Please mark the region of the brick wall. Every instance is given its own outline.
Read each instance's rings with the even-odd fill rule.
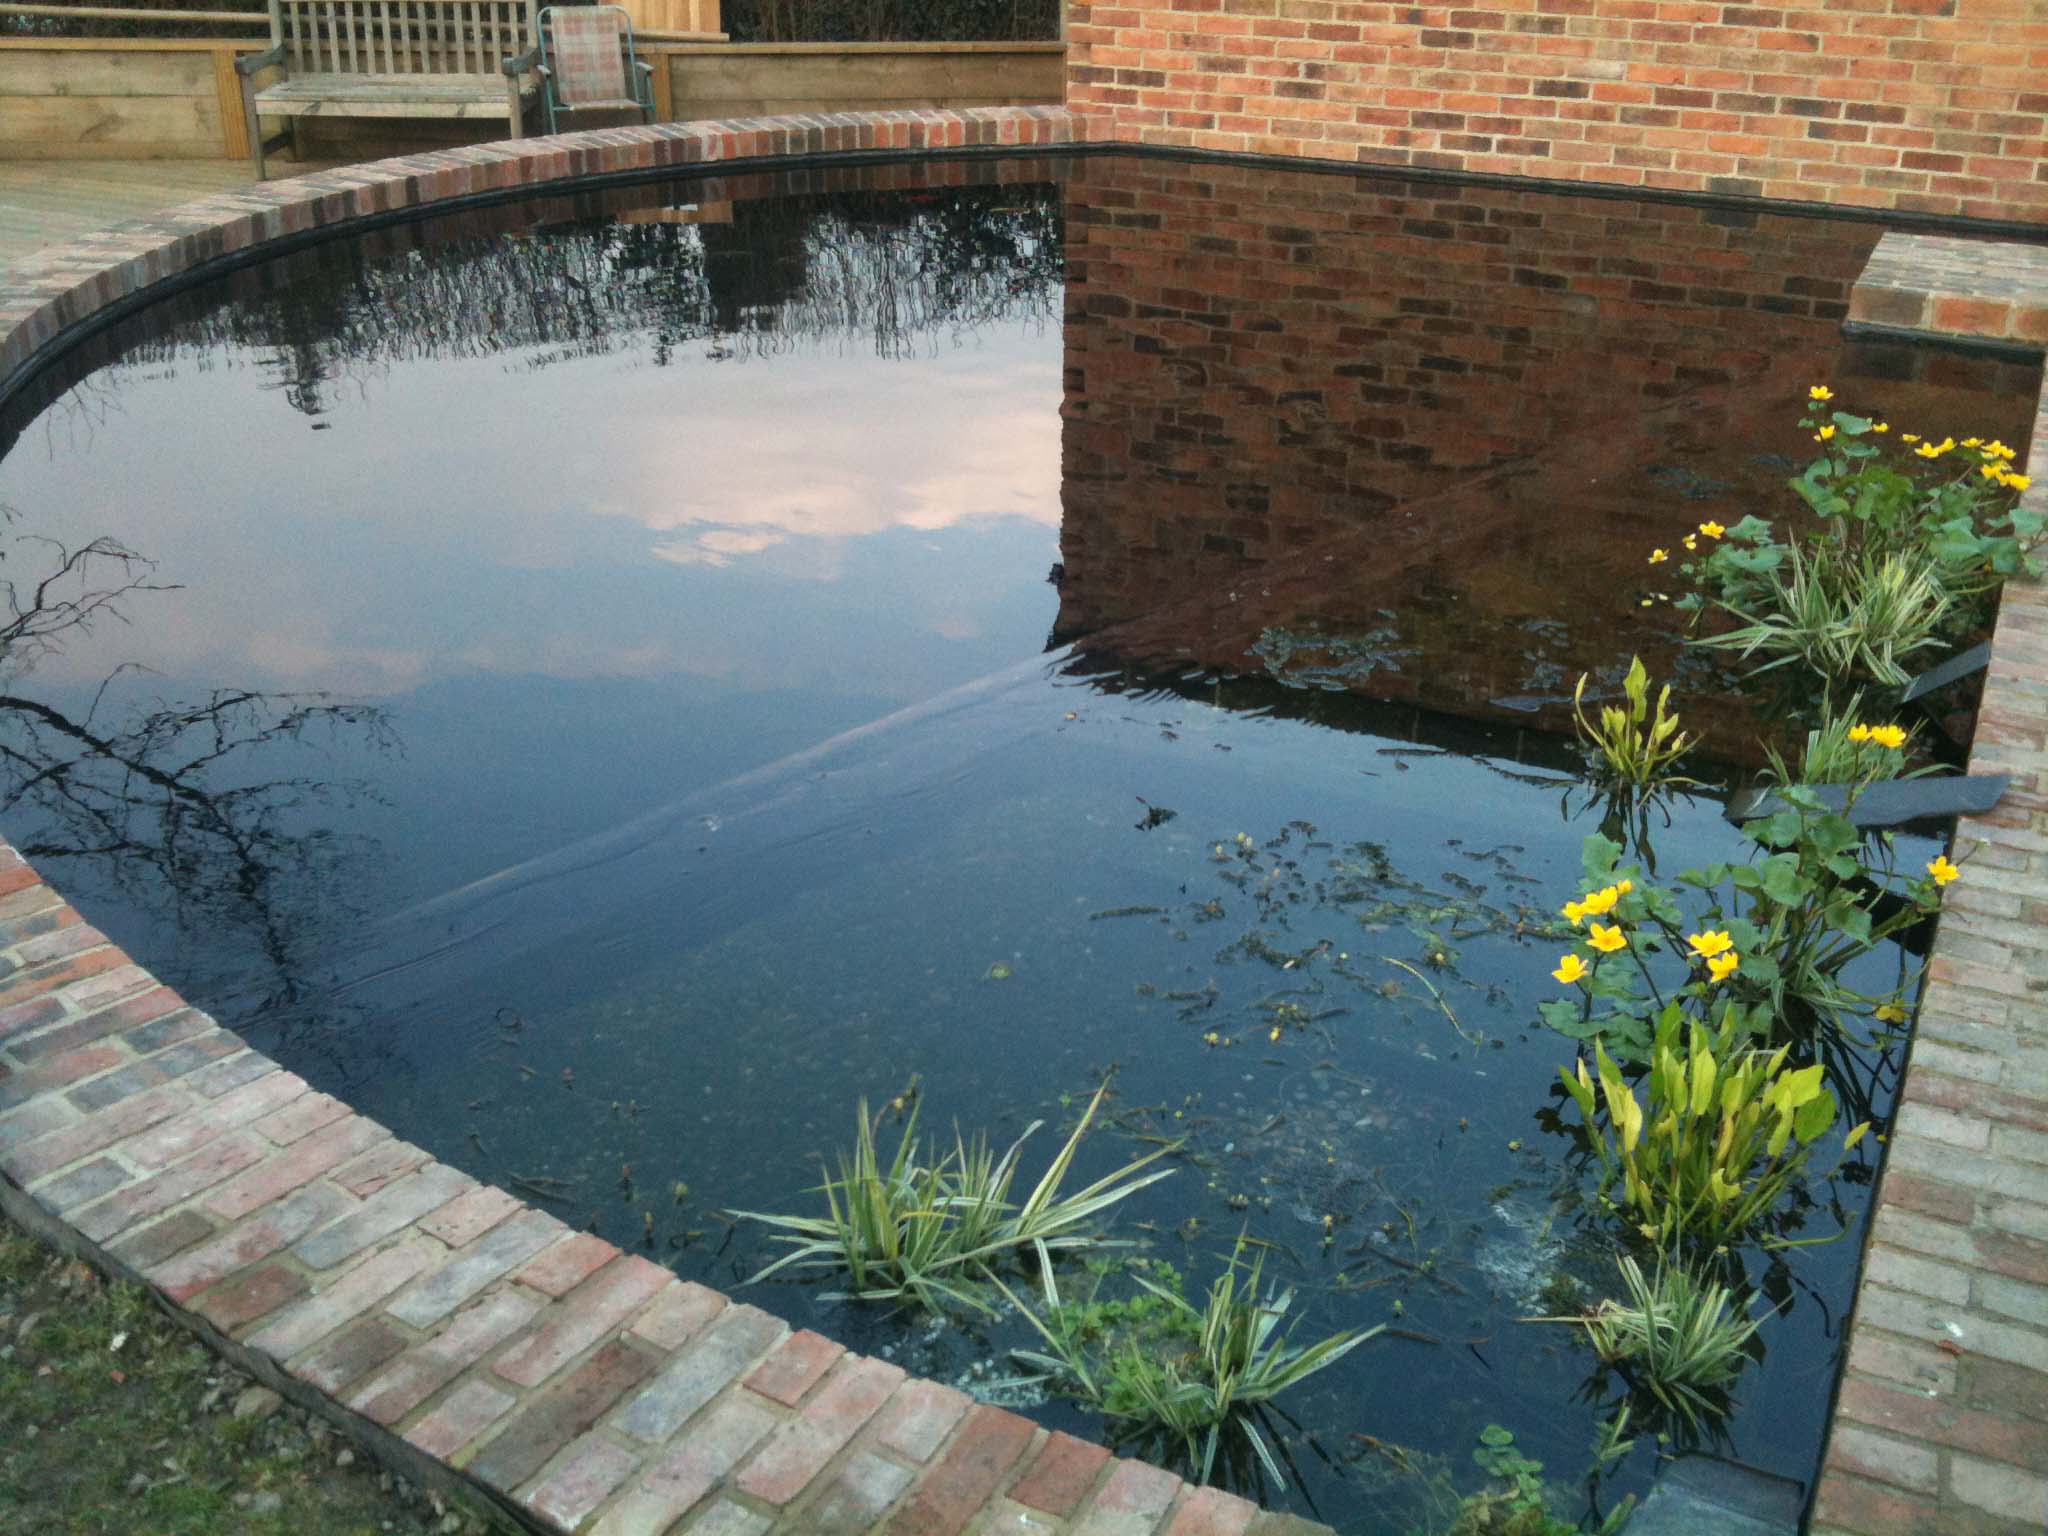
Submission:
[[[1397,5],[1325,0],[1070,0],[1069,107],[1112,114],[1120,141],[1815,201],[1953,215],[2048,222],[2048,8],[2034,0],[1836,0],[1798,5],[1722,4],[1706,0],[1484,0],[1472,5]]]

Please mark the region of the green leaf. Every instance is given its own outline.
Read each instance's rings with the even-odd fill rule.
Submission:
[[[1582,845],[1582,867],[1587,880],[1598,883],[1606,883],[1623,851],[1622,845],[1595,831],[1586,837]]]
[[[1860,846],[1862,839],[1860,833],[1846,817],[1830,813],[1812,822],[1805,835],[1805,844],[1824,857],[1841,853]]]
[[[1788,853],[1774,854],[1763,861],[1759,868],[1762,893],[1783,906],[1796,906],[1804,900],[1808,893],[1807,882],[1801,878],[1798,855]]]

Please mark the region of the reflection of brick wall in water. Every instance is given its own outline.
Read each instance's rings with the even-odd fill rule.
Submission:
[[[1802,452],[1795,423],[1806,383],[1824,369],[1859,399],[1917,420],[1990,422],[1964,400],[2003,365],[1844,347],[1839,328],[1848,288],[1879,232],[1868,224],[1475,186],[1430,186],[1253,167],[1093,158],[1069,179],[1061,638],[1093,634],[1124,656],[1246,669],[1245,652],[1267,626],[1374,635],[1423,658],[1365,690],[1462,706],[1606,666],[1631,646],[1668,653],[1670,622],[1638,611],[1646,551],[1707,516],[1782,511],[1787,461],[1757,454]]]
[[[1776,356],[1828,345],[1876,230],[1862,225],[1474,187],[1428,187],[1241,167],[1093,159],[1078,166],[1068,188],[1065,467],[1067,589],[1060,628],[1071,634],[1147,611],[1184,584],[1189,563],[1225,570],[1301,548],[1339,530],[1376,527],[1397,543],[1405,521],[1393,509],[1533,456],[1569,437],[1696,393],[1767,375]],[[1462,531],[1436,524],[1432,537],[1453,542]]]
[[[2048,19],[2039,0],[1804,0],[1773,6],[1681,0],[1478,0],[1460,7],[1309,0],[1072,0],[1068,29],[1068,106],[1111,115],[1116,139],[1150,144],[1835,203],[2003,219],[2048,220],[2048,96],[2039,78]]]

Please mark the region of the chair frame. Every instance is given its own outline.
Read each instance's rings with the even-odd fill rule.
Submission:
[[[507,77],[516,77],[532,70],[540,78],[549,134],[558,132],[560,114],[596,109],[561,100],[552,63],[552,26],[550,18],[556,7],[550,6],[538,10],[535,25],[534,46],[524,53],[504,59],[502,67]],[[622,5],[605,4],[574,9],[596,9],[617,12],[621,22],[620,40],[627,86],[645,122],[653,123],[656,110],[653,94],[653,65],[638,58],[630,15]]]

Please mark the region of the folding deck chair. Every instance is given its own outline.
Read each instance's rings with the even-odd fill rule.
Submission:
[[[653,122],[652,66],[636,57],[629,14],[615,4],[582,6],[549,6],[539,13],[539,65],[549,133],[557,133],[559,115],[586,111],[637,109],[645,122]]]

